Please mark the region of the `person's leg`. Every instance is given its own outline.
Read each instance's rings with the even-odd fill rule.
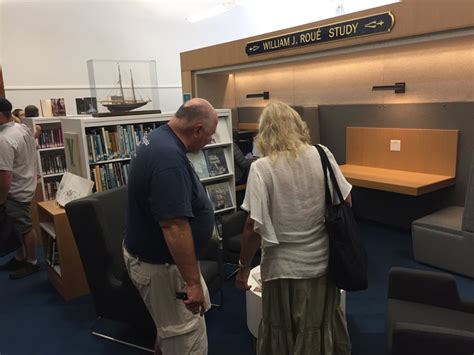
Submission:
[[[18,234],[21,245],[15,252],[15,256],[5,263],[0,266],[0,271],[14,271],[19,269],[23,267],[25,263],[25,259],[24,244],[21,234],[20,230],[22,230],[21,226],[18,225],[18,220],[21,219],[24,213],[21,207],[19,207],[19,203],[8,198],[4,206],[4,211],[8,216],[8,217],[13,219],[14,221],[15,228]]]
[[[198,318],[200,318],[198,322],[200,324],[194,329],[187,333],[162,339],[161,348],[165,355],[181,354],[186,355],[208,355],[208,348],[207,331],[204,316]]]
[[[31,229],[31,230],[22,236],[23,242],[23,248],[26,260],[26,261],[31,263],[36,264],[37,260],[36,255],[36,234],[34,228]]]
[[[10,279],[13,280],[19,279],[30,275],[40,270],[40,267],[37,262],[36,255],[35,232],[32,225],[30,203],[15,202],[16,213],[15,218],[16,227],[18,231],[22,236],[22,242],[24,251],[19,254],[25,256],[25,261],[24,266],[10,274]]]
[[[155,351],[161,350],[163,355],[185,354],[202,355],[207,354],[207,336],[204,318],[197,314],[192,314],[185,306],[182,300],[176,299],[176,292],[185,292],[185,284],[176,265],[152,264],[142,262],[131,256],[124,248],[124,257],[128,272],[133,283],[138,290],[157,327],[157,340],[155,344]],[[210,308],[209,295],[204,281],[201,276],[201,281],[207,302]]]

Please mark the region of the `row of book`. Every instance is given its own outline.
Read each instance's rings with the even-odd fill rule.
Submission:
[[[37,140],[37,145],[38,143],[39,148],[43,149],[45,148],[62,147],[63,145],[63,138],[61,126],[57,128],[42,130],[41,134],[40,135]]]
[[[224,150],[222,147],[216,147],[214,148],[208,148],[195,153],[187,153],[188,158],[192,165],[196,173],[200,179],[222,175],[230,173],[228,168]]]
[[[61,173],[64,173],[67,169],[66,159],[63,151],[60,151],[60,154],[45,154],[41,155],[41,163],[42,171],[44,175]]]
[[[55,200],[56,198],[57,191],[59,186],[59,181],[53,181],[49,182],[45,182],[44,185],[45,199],[48,200]]]
[[[91,179],[94,183],[95,188],[95,192],[100,192],[127,184],[130,168],[130,164],[128,163],[120,164],[122,163],[107,163],[109,164],[96,165],[91,167],[90,171]]]
[[[157,123],[152,123],[150,124],[120,125],[108,127],[94,128],[90,129],[86,135],[89,163],[100,162],[115,159],[131,158],[135,152],[137,146],[142,141],[145,136],[155,128],[161,124]]]

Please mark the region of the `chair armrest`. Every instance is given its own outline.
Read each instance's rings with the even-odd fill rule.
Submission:
[[[223,215],[221,219],[222,227],[222,238],[225,239],[242,233],[244,228],[245,222],[247,218],[247,213],[243,211],[239,211],[229,214]]]
[[[461,301],[458,292],[455,278],[451,275],[446,273],[425,271],[398,267],[392,267],[389,273],[389,277],[388,298],[396,299],[458,310],[465,311],[466,303]]]
[[[220,275],[221,273],[222,280],[224,280],[224,265],[223,258],[222,245],[222,241],[218,239],[211,239],[208,244],[208,247],[205,255],[201,260],[215,261],[218,263],[219,269]]]
[[[410,323],[400,323],[395,324],[393,333],[392,348],[392,355],[410,355],[418,354],[443,355],[447,354],[454,355],[471,355],[474,348],[474,333],[467,331]]]

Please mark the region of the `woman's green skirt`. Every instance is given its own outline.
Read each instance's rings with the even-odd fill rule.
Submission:
[[[351,351],[351,345],[344,315],[340,306],[340,290],[325,276],[309,279],[277,279],[263,283],[262,306],[262,320],[260,324],[257,345],[257,355],[349,355]]]

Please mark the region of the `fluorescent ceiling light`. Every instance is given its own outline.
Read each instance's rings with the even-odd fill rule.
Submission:
[[[186,20],[189,22],[196,22],[215,16],[223,13],[229,10],[236,5],[235,4],[234,2],[224,2],[226,3],[219,4],[204,10],[198,12],[187,17]]]

